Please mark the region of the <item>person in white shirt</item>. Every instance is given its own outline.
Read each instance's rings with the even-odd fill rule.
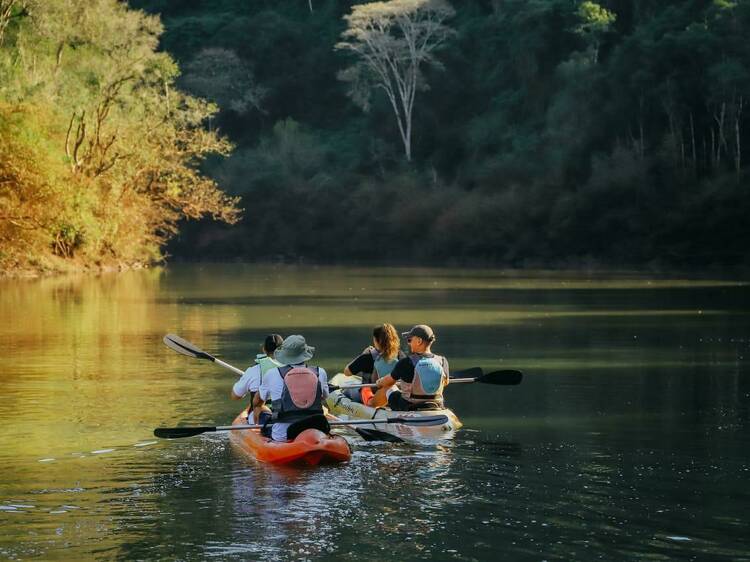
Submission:
[[[242,400],[249,392],[251,407],[252,407],[254,396],[258,391],[264,376],[268,371],[282,365],[272,358],[274,351],[282,344],[283,340],[282,336],[278,334],[269,334],[265,339],[261,349],[262,353],[256,355],[255,364],[247,369],[240,379],[236,381],[232,388],[231,395],[231,400]],[[258,408],[252,408],[253,420],[248,419],[248,423],[258,423],[261,411],[271,412],[267,407],[262,406]]]
[[[291,335],[286,338],[274,354],[275,360],[284,366],[271,369],[264,376],[253,402],[254,406],[262,406],[266,401],[271,400],[274,407],[274,416],[280,416],[279,421],[275,421],[271,426],[271,438],[276,441],[287,441],[287,430],[294,420],[284,422],[285,416],[288,413],[290,418],[316,415],[323,413],[321,401],[328,396],[327,372],[321,367],[308,366],[306,362],[313,357],[315,348],[307,345],[303,336],[299,335]],[[283,401],[286,375],[301,368],[317,374],[317,384],[315,406],[311,409],[300,410],[297,417],[297,412],[280,412],[284,406],[289,404],[288,394],[296,392],[287,386],[287,400]]]

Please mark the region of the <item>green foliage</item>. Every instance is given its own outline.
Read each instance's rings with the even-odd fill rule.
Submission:
[[[214,255],[326,260],[480,262],[522,265],[591,263],[691,265],[747,261],[736,245],[750,233],[732,209],[748,208],[744,149],[747,144],[747,71],[750,66],[746,37],[750,26],[750,1],[729,2],[517,0],[460,2],[448,23],[455,32],[443,45],[440,70],[425,66],[420,80],[431,88],[419,92],[414,119],[413,160],[407,168],[398,156],[400,136],[392,125],[393,108],[385,93],[371,90],[367,70],[331,48],[344,30],[342,16],[353,13],[351,3],[317,2],[312,14],[303,3],[260,2],[252,6],[232,1],[194,1],[189,8],[168,7],[166,45],[187,46],[181,23],[190,19],[203,48],[218,46],[235,50],[267,90],[265,119],[253,114],[227,124],[240,145],[236,154],[214,170],[214,177],[244,199],[249,214],[237,229],[219,232],[203,224],[188,228],[171,251],[189,256],[196,248]],[[303,56],[313,75],[268,68],[269,55],[276,62]],[[402,8],[407,3],[356,4],[357,13]],[[278,217],[290,211],[307,226],[298,233]],[[353,100],[369,110],[359,115]],[[336,74],[349,81],[337,84]]]
[[[206,214],[232,223],[238,218],[237,202],[224,195],[196,168],[208,154],[228,152],[228,143],[203,127],[214,108],[173,88],[178,69],[168,55],[155,51],[162,28],[158,18],[132,10],[116,0],[62,0],[58,2],[19,0],[12,34],[7,34],[0,52],[0,139],[2,150],[0,194],[0,266],[5,270],[32,268],[66,269],[66,261],[82,266],[119,266],[150,262],[160,257],[160,246],[174,233],[180,217],[198,218]]]
[[[244,114],[253,109],[260,110],[263,97],[265,93],[263,89],[255,85],[252,71],[245,62],[240,59],[234,51],[226,49],[213,47],[203,49],[186,65],[181,82],[184,87],[196,95],[209,100],[224,108],[239,114]]]

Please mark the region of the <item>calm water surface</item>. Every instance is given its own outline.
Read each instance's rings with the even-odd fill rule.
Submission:
[[[418,559],[451,560],[750,560],[750,286],[742,282],[490,271],[311,268],[193,265],[96,277],[0,282],[0,559],[353,560]],[[207,363],[174,354],[160,343],[164,333],[175,332],[244,369],[267,331],[304,334],[329,372],[337,372],[368,343],[370,326],[387,320],[404,329],[415,323],[430,323],[439,335],[436,350],[450,357],[452,367],[521,368],[526,376],[520,387],[457,385],[447,390],[448,403],[467,425],[453,442],[431,448],[365,443],[350,435],[355,452],[350,464],[306,471],[262,466],[231,447],[221,433],[158,443],[152,436],[153,427],[230,422],[240,406],[227,398],[235,376]]]

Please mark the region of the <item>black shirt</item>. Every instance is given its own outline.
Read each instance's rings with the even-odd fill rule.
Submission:
[[[414,365],[410,357],[406,357],[398,362],[391,373],[391,377],[398,381],[401,380],[407,383],[412,383],[414,378]],[[447,359],[441,356],[435,356],[442,364],[446,376],[449,376],[449,367]],[[424,356],[429,357],[429,354]]]
[[[362,373],[367,374],[372,374],[374,371],[374,360],[372,354],[368,349],[347,365],[350,372],[354,375]],[[397,357],[401,359],[407,356],[402,351],[399,351]]]

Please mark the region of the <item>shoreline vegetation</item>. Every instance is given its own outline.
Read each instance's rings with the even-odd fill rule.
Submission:
[[[745,272],[750,264],[750,189],[747,157],[750,86],[750,0],[704,2],[589,0],[390,0],[386,2],[196,0],[187,4],[161,0],[78,0],[67,2],[0,0],[0,277],[149,267],[165,260],[417,265],[550,269]]]
[[[176,231],[179,219],[208,215],[231,224],[240,219],[239,200],[220,191],[214,181],[199,172],[200,163],[211,154],[227,154],[231,148],[228,140],[205,128],[205,121],[218,110],[214,105],[184,93],[173,86],[179,70],[170,56],[156,49],[163,28],[158,18],[132,9],[115,0],[89,0],[73,2],[49,2],[45,0],[0,0],[0,268],[4,273],[133,267],[159,260],[162,246]]]
[[[589,262],[559,263],[529,263],[514,267],[503,267],[491,262],[451,263],[427,262],[417,265],[404,261],[359,262],[355,261],[340,262],[280,259],[274,260],[248,261],[240,258],[230,259],[181,259],[148,264],[124,264],[92,267],[80,265],[71,266],[66,262],[56,269],[45,270],[37,269],[17,270],[10,273],[0,271],[0,282],[6,281],[75,280],[81,278],[95,278],[135,271],[145,271],[156,276],[186,267],[210,268],[257,269],[271,271],[294,271],[302,268],[306,271],[324,271],[355,270],[362,268],[375,272],[389,272],[394,274],[429,275],[438,271],[440,275],[457,276],[477,274],[512,280],[529,278],[548,279],[552,282],[566,284],[577,281],[584,283],[602,281],[624,282],[631,280],[644,283],[653,288],[660,288],[662,283],[697,283],[724,284],[732,286],[749,284],[750,269],[744,266],[695,268],[666,267],[658,264],[621,265],[617,267]]]

